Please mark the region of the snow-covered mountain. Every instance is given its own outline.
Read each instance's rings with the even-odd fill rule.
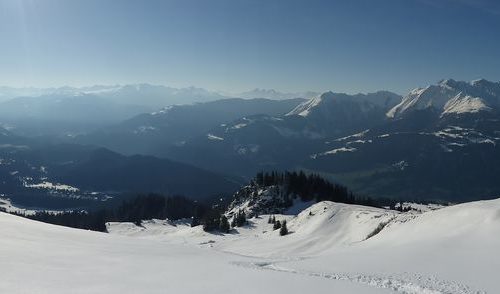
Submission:
[[[498,111],[500,106],[500,82],[492,82],[482,79],[469,82],[457,81],[451,79],[441,81],[436,85],[431,85],[425,88],[418,88],[412,91],[397,105],[387,112],[388,118],[397,118],[416,110],[424,110],[428,109],[437,111],[442,116],[454,114],[457,115],[472,113]]]
[[[192,228],[183,221],[154,220],[142,222],[140,227],[130,223],[107,223],[108,234],[73,229],[40,223],[0,212],[0,267],[10,269],[3,272],[0,281],[0,293],[67,293],[69,286],[74,293],[162,293],[166,291],[178,293],[220,293],[237,289],[241,293],[269,292],[282,293],[303,293],[310,290],[319,293],[399,293],[403,294],[442,293],[474,294],[481,293],[496,293],[500,291],[496,270],[500,265],[496,252],[499,245],[500,223],[498,219],[499,199],[490,201],[473,202],[420,213],[401,213],[390,210],[321,201],[297,214],[274,215],[278,219],[287,221],[290,234],[281,237],[267,221],[267,215],[249,219],[248,225],[234,229],[228,234],[212,234],[204,232],[200,226]],[[78,276],[73,273],[78,268]],[[202,283],[197,277],[203,277]]]
[[[306,164],[307,168],[319,169],[336,175],[338,180],[347,180],[356,191],[367,194],[378,193],[400,197],[399,191],[404,191],[405,197],[428,197],[434,199],[440,197],[451,200],[481,199],[500,192],[496,177],[491,175],[498,173],[497,167],[500,157],[498,146],[500,139],[500,114],[499,110],[500,94],[500,83],[478,80],[470,82],[445,80],[437,84],[411,91],[402,101],[387,112],[387,118],[383,124],[371,126],[347,136],[339,136],[327,141],[321,151],[310,155],[310,163]],[[409,182],[413,187],[405,189]]]
[[[143,83],[141,84],[111,85],[98,85],[83,87],[72,87],[68,86],[55,88],[24,88],[0,87],[0,101],[4,101],[15,98],[20,97],[57,96],[65,96],[67,97],[85,95],[91,95],[108,98],[118,103],[146,106],[155,109],[175,104],[188,104],[198,102],[203,102],[226,98],[228,98],[218,93],[195,87],[177,88],[160,85],[154,85]]]
[[[350,107],[357,107],[351,115],[358,115],[359,112],[364,113],[379,108],[382,110],[389,109],[395,106],[401,99],[400,95],[385,91],[380,91],[374,93],[350,95],[342,93],[325,92],[301,104],[287,114],[288,115],[299,115],[304,117],[312,115],[316,112],[322,112],[326,115],[331,116],[335,116],[335,112],[338,108],[345,107],[345,104],[354,105]]]

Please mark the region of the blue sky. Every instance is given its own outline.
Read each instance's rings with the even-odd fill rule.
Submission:
[[[347,92],[365,92],[384,89],[405,93],[408,89],[429,84],[445,78],[465,80],[484,78],[500,81],[500,1],[492,0],[332,0],[328,1],[304,0],[198,0],[159,1],[95,0],[0,0],[0,85],[46,87],[47,86],[106,84],[146,82],[181,87],[194,85],[212,90],[241,91],[258,87],[278,89],[282,91],[329,90]]]

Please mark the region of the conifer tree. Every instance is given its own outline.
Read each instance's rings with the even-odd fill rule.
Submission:
[[[283,236],[288,234],[288,232],[286,220],[283,220],[280,230],[280,235]]]
[[[279,220],[278,220],[274,223],[273,230],[276,230],[281,228],[281,224]]]
[[[230,226],[227,218],[224,214],[220,216],[219,227],[219,229],[221,232],[228,233],[230,229]]]

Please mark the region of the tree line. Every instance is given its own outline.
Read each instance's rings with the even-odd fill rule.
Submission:
[[[265,187],[276,185],[284,187],[285,197],[298,196],[303,201],[330,201],[351,204],[355,204],[371,206],[377,206],[377,203],[372,198],[368,197],[355,196],[348,188],[342,185],[330,182],[319,175],[315,174],[307,174],[302,171],[296,172],[274,172],[258,172],[254,180],[254,183],[260,186]],[[291,199],[285,199],[289,201],[291,206]]]
[[[115,208],[86,211],[82,210],[77,210],[62,212],[38,212],[32,215],[16,214],[31,219],[48,223],[76,228],[106,232],[106,222],[132,222],[140,226],[142,220],[157,219],[165,219],[176,220],[186,218],[191,218],[191,226],[202,225],[205,231],[219,231],[225,233],[229,232],[231,228],[244,226],[247,222],[247,216],[244,211],[238,210],[229,220],[225,213],[228,207],[229,201],[197,202],[182,196],[166,196],[158,194],[148,194],[146,195],[139,195],[129,200],[125,200]],[[379,207],[386,206],[396,210],[395,200],[385,199],[375,199],[356,196],[344,186],[330,182],[318,175],[295,172],[259,172],[253,180],[251,184],[263,187],[277,185],[283,188],[285,200],[290,207],[293,203],[291,197],[298,197],[303,201],[330,201]],[[288,233],[286,223],[275,220],[271,222],[277,229],[281,229],[280,234],[284,235]]]
[[[194,201],[182,196],[166,196],[158,194],[148,194],[146,195],[139,195],[131,199],[123,201],[118,207],[114,208],[103,209],[87,211],[81,210],[76,210],[61,212],[49,212],[41,211],[31,215],[27,214],[13,213],[14,214],[35,220],[53,224],[76,228],[95,231],[106,232],[106,222],[132,222],[140,226],[142,220],[157,219],[165,219],[176,220],[185,218],[198,219],[203,219],[212,209],[210,205]]]

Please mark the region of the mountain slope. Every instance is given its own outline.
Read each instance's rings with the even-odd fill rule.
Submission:
[[[230,195],[240,186],[237,179],[219,174],[181,163],[149,156],[124,156],[105,149],[86,146],[61,144],[37,147],[11,145],[0,148],[0,174],[3,180],[1,184],[3,197],[9,198],[16,206],[46,209],[86,208],[97,205],[112,198],[118,198],[131,194],[161,193],[168,195],[183,195],[196,200],[200,200],[216,196]]]
[[[154,192],[169,195],[184,195],[196,199],[200,199],[232,192],[238,187],[238,183],[230,179],[198,168],[164,159],[147,156],[136,155],[128,157],[103,149],[98,149],[87,155],[88,157],[79,162],[66,166],[60,171],[56,171],[55,178],[63,182],[86,190],[109,191],[124,191],[140,193]]]
[[[148,106],[123,104],[110,99],[92,94],[51,94],[42,96],[28,97],[17,97],[4,102],[0,104],[0,122],[9,125],[14,133],[25,136],[34,137],[46,136],[65,137],[92,130],[105,125],[113,124],[136,115],[150,110]]]
[[[247,116],[257,114],[282,115],[303,101],[302,99],[293,99],[280,101],[265,99],[225,99],[211,102],[186,105],[174,105],[152,113],[138,115],[115,126],[106,128],[75,139],[78,142],[92,144],[106,147],[116,151],[128,154],[149,154],[163,157],[168,155],[168,148],[175,146],[181,146],[189,140],[198,136],[206,136],[210,130],[228,122]]]

